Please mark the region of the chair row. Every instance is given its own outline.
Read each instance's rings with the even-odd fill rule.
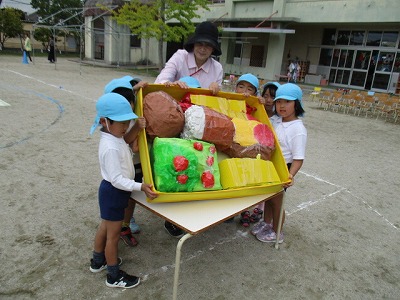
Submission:
[[[345,92],[341,91],[321,91],[318,95],[319,106],[324,108],[324,110],[330,110],[338,112],[342,112],[347,114],[352,113],[355,115],[369,117],[383,118],[386,120],[390,119],[396,122],[400,113],[400,99],[398,96],[387,94],[368,94],[368,92],[356,91]],[[313,101],[315,98],[313,95]]]

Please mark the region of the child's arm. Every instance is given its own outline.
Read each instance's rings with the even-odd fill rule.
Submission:
[[[145,88],[148,84],[149,83],[145,81],[141,81],[139,82],[133,87],[133,91],[136,93],[140,88]]]
[[[128,132],[124,135],[124,139],[127,144],[130,144],[134,142],[134,141],[137,137],[140,130],[145,128],[146,126],[146,119],[143,117],[139,117],[136,121],[134,125],[129,132]]]
[[[294,177],[300,169],[303,163],[303,160],[293,160],[293,161],[290,168],[289,173],[289,179],[291,179],[291,182],[283,186],[286,188],[292,186],[294,183]]]

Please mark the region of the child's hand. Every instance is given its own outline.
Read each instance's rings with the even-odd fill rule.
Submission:
[[[294,183],[294,178],[291,173],[290,175],[289,173],[289,178],[290,182],[283,185],[284,188],[287,188],[293,185]]]
[[[137,83],[133,88],[133,89],[135,92],[139,90],[141,88],[145,88],[148,84],[149,83],[145,81],[141,81]]]
[[[260,104],[264,105],[265,103],[265,98],[261,96],[257,96],[258,99]]]
[[[136,121],[136,123],[139,125],[137,125],[139,129],[144,129],[146,126],[146,119],[143,117],[139,117]]]
[[[212,95],[216,95],[219,92],[220,88],[218,84],[219,83],[213,82],[212,82],[209,87],[210,91],[211,89]]]
[[[142,182],[141,190],[145,193],[148,198],[153,199],[157,197],[158,195],[157,193],[153,191],[153,186],[149,184],[143,183]]]

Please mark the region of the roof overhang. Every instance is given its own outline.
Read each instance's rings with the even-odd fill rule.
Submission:
[[[255,27],[251,28],[241,28],[225,27],[227,28],[222,28],[222,31],[225,32],[234,32],[253,33],[268,33],[287,34],[294,34],[296,30],[292,29],[288,29],[270,28]]]

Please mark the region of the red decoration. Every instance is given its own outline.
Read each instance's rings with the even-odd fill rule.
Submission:
[[[177,172],[180,172],[186,170],[188,166],[189,162],[184,156],[176,156],[173,160],[174,167]]]
[[[197,151],[201,151],[203,150],[203,146],[202,143],[198,142],[195,142],[193,145],[194,149],[199,150]]]
[[[188,176],[183,174],[184,175],[179,175],[175,178],[177,178],[178,183],[182,184],[186,184],[187,180],[188,180]]]
[[[214,154],[216,151],[216,147],[214,146],[210,146],[209,150],[211,154]]]
[[[206,162],[208,166],[212,166],[214,163],[214,157],[210,156],[208,156],[206,160]]]
[[[206,171],[202,173],[201,180],[204,187],[205,188],[211,188],[213,187],[215,182],[214,176],[210,171]]]

